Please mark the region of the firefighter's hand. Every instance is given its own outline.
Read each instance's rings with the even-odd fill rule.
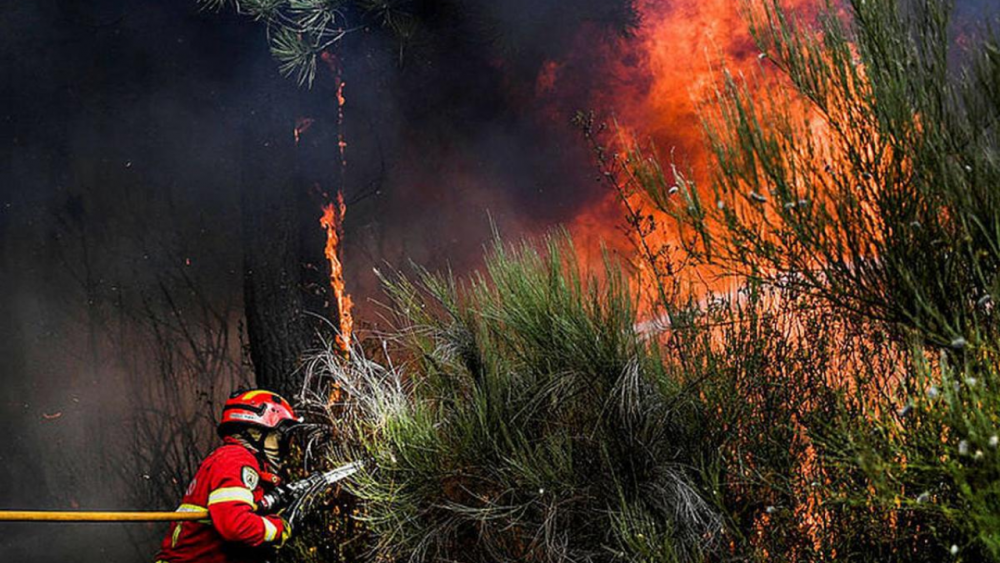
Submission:
[[[283,516],[276,516],[282,522],[282,530],[279,538],[275,542],[274,546],[278,549],[283,547],[292,535],[292,524]]]

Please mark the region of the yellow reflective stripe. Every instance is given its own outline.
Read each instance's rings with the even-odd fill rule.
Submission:
[[[263,394],[271,395],[280,400],[287,402],[283,397],[278,394],[271,391],[263,390],[255,390],[253,391],[246,392],[238,397],[239,400],[248,401],[260,395],[265,395]]]
[[[266,518],[262,518],[264,525],[265,530],[264,533],[264,542],[273,542],[277,536],[277,528],[270,520]]]
[[[210,493],[208,500],[208,506],[224,502],[242,502],[256,507],[254,500],[253,493],[248,489],[244,487],[225,487],[217,489]]]
[[[199,512],[207,510],[207,508],[197,505],[185,503],[178,508],[175,512],[187,513],[188,512]],[[196,520],[195,522],[203,524],[210,524],[212,520],[208,519]],[[178,529],[179,532],[179,526]]]
[[[177,523],[174,528],[171,541],[171,548],[175,548],[177,544],[182,528],[182,523]]]

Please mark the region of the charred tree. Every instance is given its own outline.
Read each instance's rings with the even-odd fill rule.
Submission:
[[[298,240],[294,235],[297,216],[295,212],[296,178],[281,175],[274,163],[284,161],[290,150],[275,138],[270,141],[255,139],[252,154],[270,157],[260,159],[248,158],[244,173],[244,288],[249,350],[258,386],[270,388],[284,394],[296,390],[292,375],[297,368],[299,355],[309,347],[312,338],[309,323],[304,314],[305,304],[301,289]]]
[[[319,222],[330,184],[336,177],[336,138],[311,132],[307,138],[301,124],[310,110],[302,100],[305,94],[289,82],[278,79],[271,95],[259,101],[244,130],[242,178],[243,192],[244,296],[250,358],[253,364],[258,386],[272,389],[287,396],[294,396],[300,389],[301,381],[297,375],[302,355],[316,345],[318,335],[327,328],[324,316],[336,326],[340,319],[331,318],[326,287],[329,274],[324,255],[325,235]],[[329,108],[311,108],[328,114],[320,115],[315,121],[326,126],[331,119]],[[330,127],[319,126],[319,132]]]

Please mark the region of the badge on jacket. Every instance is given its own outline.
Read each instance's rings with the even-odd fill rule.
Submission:
[[[245,486],[252,491],[256,489],[259,482],[259,475],[254,469],[248,466],[244,466],[242,469],[242,480]]]

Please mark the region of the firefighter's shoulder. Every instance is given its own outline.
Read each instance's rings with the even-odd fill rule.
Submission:
[[[210,457],[214,458],[214,465],[220,469],[239,469],[245,466],[249,466],[256,471],[260,469],[258,460],[253,454],[241,445],[233,444],[224,444],[215,450]]]
[[[235,444],[225,444],[214,451],[205,459],[204,467],[211,487],[227,485],[233,485],[237,482],[253,490],[257,482],[256,478],[259,474],[261,469],[257,458],[243,446]]]
[[[211,461],[207,469],[208,489],[209,493],[208,500],[209,506],[232,501],[238,501],[254,505],[253,491],[258,487],[260,467],[256,457],[242,446],[228,444],[222,446],[213,452],[209,457]]]

